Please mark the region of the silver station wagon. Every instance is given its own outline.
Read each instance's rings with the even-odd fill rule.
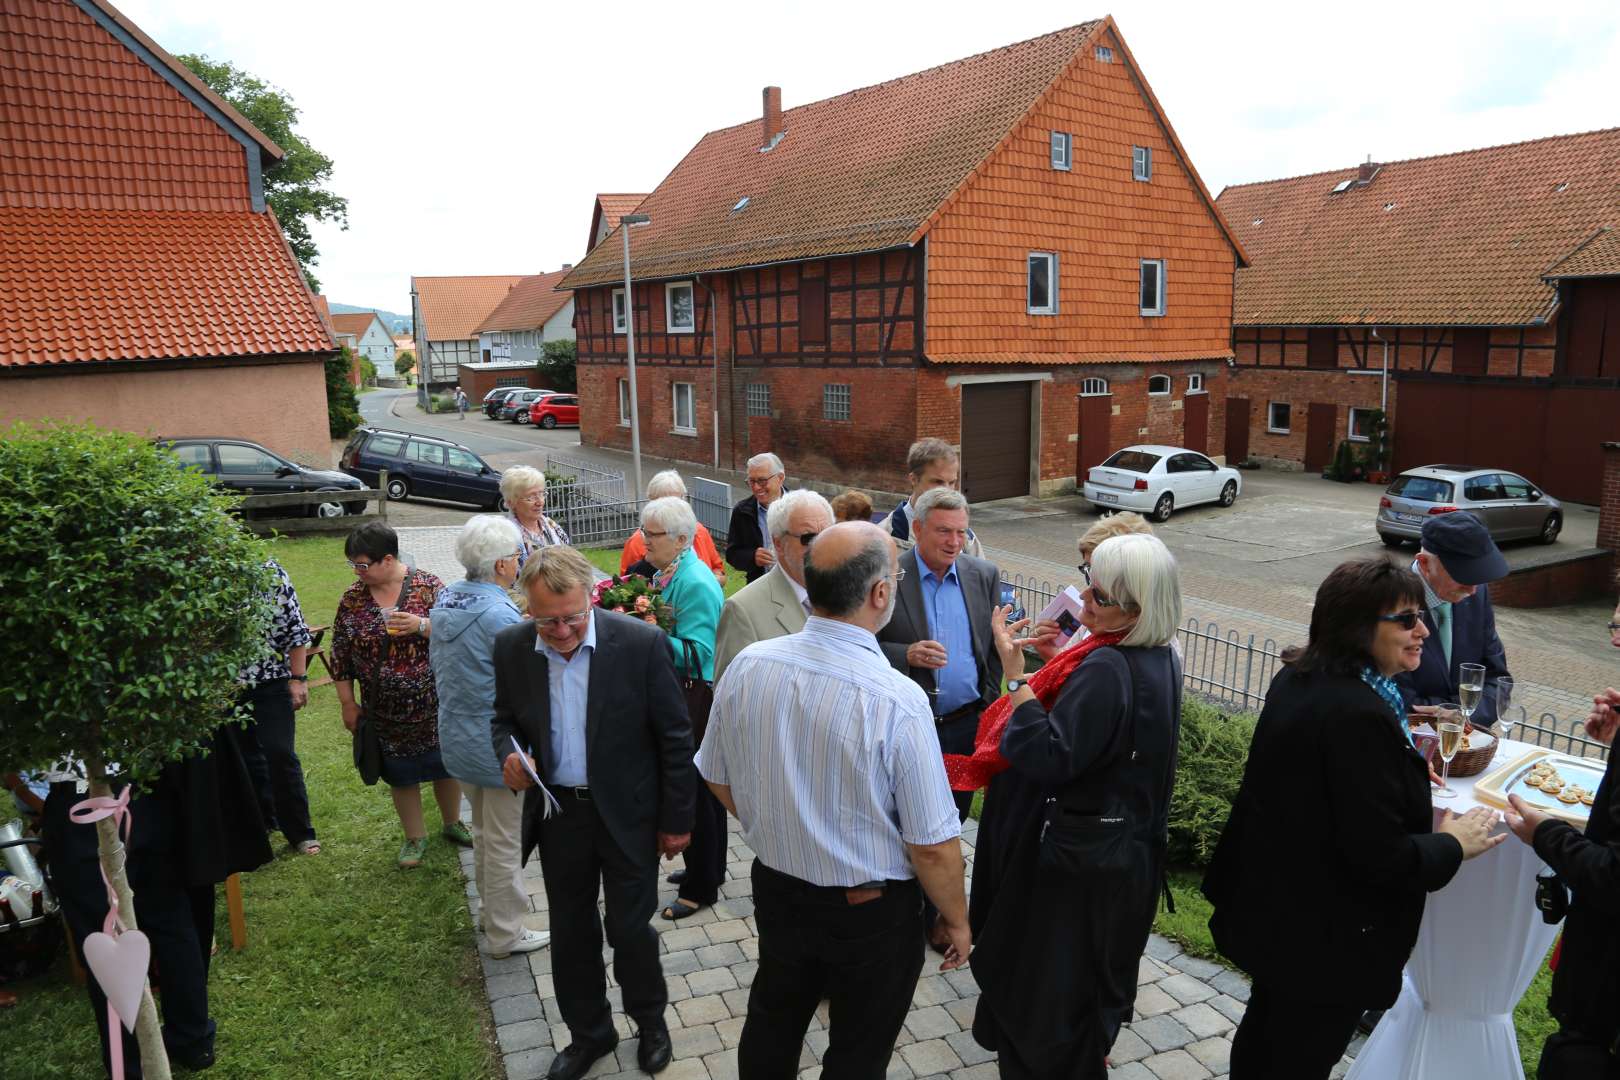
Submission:
[[[1471,512],[1485,524],[1494,541],[1536,538],[1547,545],[1556,541],[1564,522],[1561,504],[1520,475],[1503,470],[1441,463],[1407,470],[1394,478],[1380,501],[1375,527],[1382,542],[1392,547],[1420,539],[1423,523],[1431,516],[1462,510]]]

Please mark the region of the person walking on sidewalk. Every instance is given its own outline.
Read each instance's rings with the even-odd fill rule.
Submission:
[[[469,408],[469,399],[462,387],[458,385],[455,389],[454,395],[456,407],[458,411],[458,416],[460,421],[464,422]]]

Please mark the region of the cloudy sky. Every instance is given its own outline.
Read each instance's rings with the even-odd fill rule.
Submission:
[[[300,131],[337,164],[330,187],[349,199],[349,229],[316,226],[322,257],[315,270],[332,300],[407,312],[410,275],[542,272],[583,256],[594,192],[651,190],[704,132],[757,117],[763,85],[780,85],[788,108],[1112,13],[1207,185],[1217,194],[1226,185],[1343,167],[1367,157],[1386,161],[1620,125],[1620,7],[1611,0],[1568,0],[1555,4],[1366,0],[1341,4],[1119,0],[1093,9],[1045,0],[1011,3],[893,0],[590,4],[501,0],[279,0],[114,0],[164,48],[230,61],[287,91],[302,111]]]

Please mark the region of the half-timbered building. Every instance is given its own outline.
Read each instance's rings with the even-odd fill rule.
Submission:
[[[974,501],[1073,488],[1075,475],[1121,445],[1152,440],[1220,450],[1233,271],[1243,256],[1112,20],[1102,19],[784,112],[779,88],[765,88],[761,119],[706,134],[636,210],[651,222],[630,228],[632,286],[625,293],[623,238],[616,225],[561,285],[575,290],[583,441],[623,449],[631,444],[627,334],[634,328],[640,443],[658,456],[733,468],[761,449],[780,453],[796,476],[890,489],[903,485],[906,446],[920,436],[938,436],[962,448],[964,487]]]
[[[1620,128],[1426,158],[1357,167],[1225,189],[1218,202],[1252,259],[1237,275],[1233,320],[1235,366],[1226,401],[1226,456],[1318,470],[1330,463],[1340,441],[1363,442],[1375,409],[1389,415],[1392,469],[1445,461],[1498,466],[1523,473],[1563,498],[1596,502],[1601,474],[1600,441],[1620,438],[1620,254],[1611,226],[1620,223]]]

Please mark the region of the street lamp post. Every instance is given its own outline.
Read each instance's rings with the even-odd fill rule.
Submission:
[[[623,236],[626,328],[628,376],[627,385],[629,400],[635,483],[634,499],[640,499],[643,489],[637,387],[636,381],[635,328],[630,256],[630,227],[650,223],[650,217],[645,214],[629,214],[621,216],[620,225]]]

